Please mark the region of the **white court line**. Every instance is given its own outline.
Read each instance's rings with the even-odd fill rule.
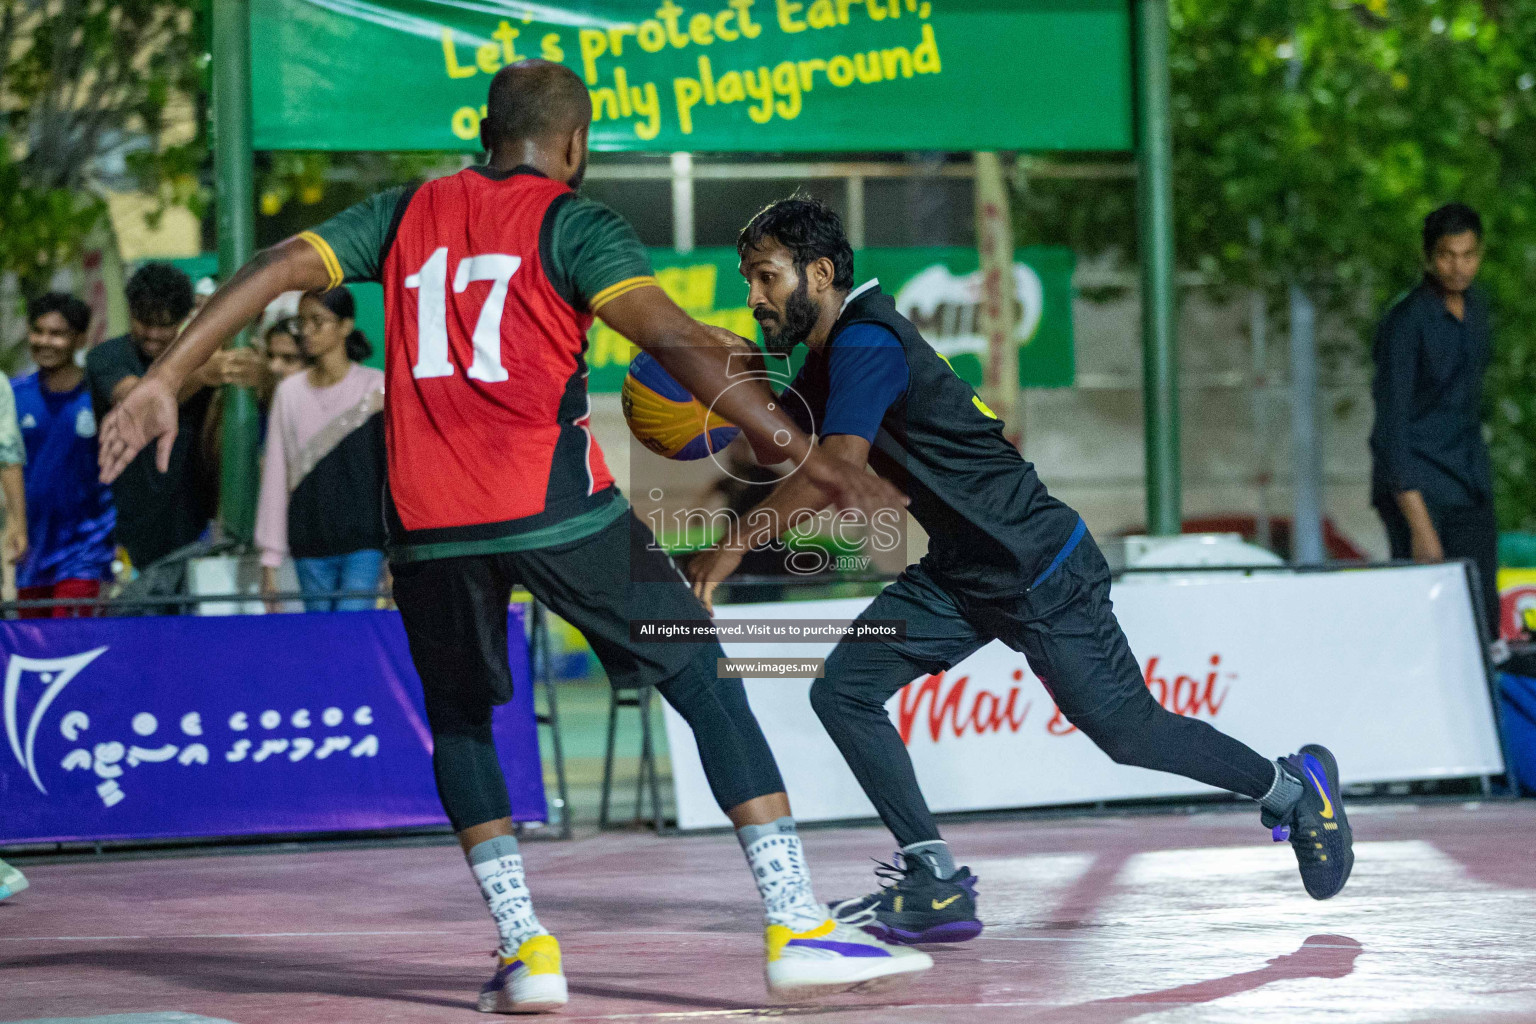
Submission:
[[[407,931],[294,932],[276,933],[174,933],[154,935],[64,936],[0,937],[0,942],[85,941],[115,941],[181,939],[226,939],[271,938],[350,937],[408,935],[461,935],[461,932],[416,930]]]
[[[992,937],[993,941],[1034,942],[1090,942],[1099,940],[1090,938],[1064,937]],[[1357,945],[1313,943],[1305,943],[1307,949],[1363,949]]]
[[[404,930],[372,931],[286,932],[278,933],[169,933],[153,935],[57,936],[40,936],[22,937],[0,936],[0,942],[89,941],[124,941],[147,940],[305,938],[395,936],[466,936],[464,931]],[[704,937],[717,938],[723,934],[749,934],[736,933],[681,931],[660,931],[647,929],[642,932],[567,932],[567,938],[617,936],[629,938],[662,937]]]
[[[919,1003],[857,1005],[853,1004],[816,1006],[771,1004],[753,1008],[688,1011],[665,1011],[626,1013],[604,1015],[562,1016],[565,1021],[666,1020],[804,1016],[814,1014],[843,1014],[861,1012],[903,1013],[907,1011],[962,1011],[987,1008],[1045,1008],[1068,1007],[1076,1004],[1035,1000],[1020,1000],[1003,1002],[923,1004]],[[1146,1005],[1173,1006],[1154,999],[1145,1000]],[[1126,999],[1118,1001],[1131,1005],[1141,1004],[1139,1000]]]
[[[465,936],[466,932],[431,930],[381,930],[373,931],[295,932],[267,933],[173,933],[154,935],[63,936],[0,937],[0,942],[32,942],[125,941],[201,939],[347,938],[401,936]],[[723,935],[748,934],[713,931],[658,931],[649,929],[637,932],[566,932],[567,940],[617,936],[632,940],[653,937],[701,937],[717,939]],[[1097,937],[1061,936],[1022,937],[983,935],[972,941],[1082,943],[1099,941]],[[1350,949],[1358,947],[1343,945],[1329,945],[1313,943],[1308,948],[1327,948]]]

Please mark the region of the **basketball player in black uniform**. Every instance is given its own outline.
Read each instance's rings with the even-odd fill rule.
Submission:
[[[868,464],[909,495],[909,510],[930,536],[929,552],[877,597],[861,618],[906,621],[905,640],[837,645],[810,694],[813,707],[902,850],[881,872],[887,884],[873,894],[834,905],[835,914],[896,942],[962,941],[979,934],[973,875],[954,864],[917,784],[908,754],[884,704],[913,678],[950,668],[995,638],[1023,653],[1066,717],[1118,763],[1170,772],[1256,799],[1277,841],[1289,834],[1308,894],[1324,900],[1342,889],[1352,865],[1351,833],[1341,806],[1337,765],[1327,749],[1314,745],[1273,761],[1200,721],[1168,712],[1153,698],[1110,606],[1110,570],[1078,513],[1048,494],[1033,468],[1005,438],[1001,422],[872,281],[854,288],[852,251],[837,215],[815,200],[792,198],[766,207],[740,233],[738,248],[752,306],[771,352],[787,353],[803,342],[809,352],[792,388],[807,402],[820,446],[856,473]],[[771,523],[786,531],[824,505],[812,488],[791,475],[719,545],[695,557],[687,570],[705,603],[748,550],[773,540]],[[801,403],[783,402],[793,416]]]

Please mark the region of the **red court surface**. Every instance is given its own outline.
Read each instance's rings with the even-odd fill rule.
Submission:
[[[1355,805],[1357,865],[1345,893],[1322,905],[1304,896],[1288,845],[1273,845],[1250,812],[970,822],[945,830],[956,850],[980,875],[985,935],[966,945],[934,948],[937,967],[904,990],[832,999],[818,1006],[773,1006],[763,992],[758,904],[733,836],[662,837],[612,833],[574,841],[523,844],[540,916],[563,941],[572,993],[567,1020],[682,1021],[775,1016],[847,1024],[952,1022],[1306,1022],[1536,1021],[1536,801],[1521,804]],[[493,929],[455,847],[432,846],[38,864],[28,868],[33,888],[0,907],[0,1021],[134,1014],[134,1024],[199,1016],[238,1024],[474,1021],[474,992],[492,968]],[[821,896],[849,896],[870,887],[869,857],[890,850],[882,830],[809,830],[807,843]]]

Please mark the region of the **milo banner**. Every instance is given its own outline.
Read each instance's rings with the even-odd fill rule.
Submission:
[[[0,749],[0,844],[385,829],[446,823],[433,781],[431,738],[400,618],[395,612],[366,611],[287,615],[141,617],[0,622],[4,739]],[[508,639],[516,692],[511,703],[497,710],[493,727],[516,821],[545,820],[546,812],[522,609],[513,608]]]
[[[1122,0],[605,0],[558,4],[503,0],[251,0],[255,147],[259,149],[479,151],[478,133],[491,76],[506,64],[531,56],[563,63],[582,76],[593,98],[595,149],[656,151],[1127,150],[1132,142],[1129,5]]]
[[[855,257],[857,281],[878,278],[884,291],[894,296],[899,311],[913,321],[939,353],[946,357],[961,377],[974,386],[982,384],[986,342],[979,319],[982,285],[975,248],[891,248],[860,250]],[[1013,269],[1018,306],[1014,332],[1019,347],[1018,378],[1022,387],[1071,387],[1074,374],[1072,300],[1073,252],[1061,247],[1018,248]],[[705,248],[683,256],[672,250],[652,249],[651,256],[660,285],[692,316],[760,342],[757,324],[746,304],[746,284],[737,271],[738,259],[735,249]],[[593,327],[588,354],[590,391],[618,391],[635,348],[600,321]],[[796,361],[803,360],[803,348],[796,353]]]

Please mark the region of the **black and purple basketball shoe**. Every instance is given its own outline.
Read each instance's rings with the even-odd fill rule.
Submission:
[[[1284,816],[1265,811],[1261,813],[1262,823],[1271,828],[1276,843],[1288,839],[1296,855],[1305,888],[1314,899],[1323,900],[1336,895],[1345,885],[1353,866],[1352,836],[1341,798],[1337,763],[1332,753],[1320,745],[1311,744],[1301,747],[1296,754],[1280,759],[1281,768],[1302,783],[1304,793]]]
[[[882,888],[868,895],[830,904],[830,913],[838,922],[859,926],[887,942],[907,945],[966,941],[980,934],[984,927],[976,915],[976,877],[962,866],[949,879],[939,879],[926,861],[918,857],[905,857],[898,851],[892,864],[881,863],[875,871],[882,880]]]

